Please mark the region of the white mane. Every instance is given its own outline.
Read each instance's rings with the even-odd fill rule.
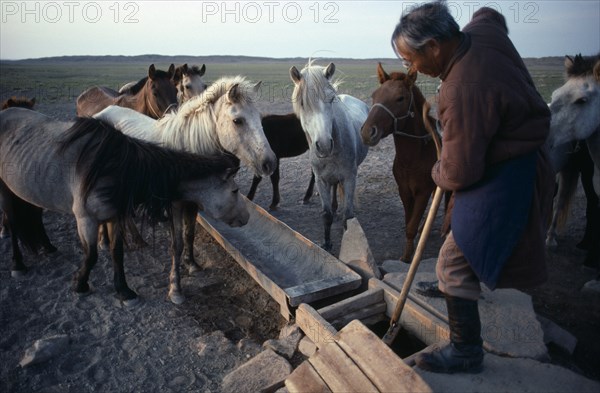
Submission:
[[[239,91],[248,96],[252,92],[253,85],[241,76],[221,78],[208,87],[203,93],[183,103],[175,113],[168,113],[156,122],[156,126],[161,132],[161,142],[174,149],[185,150],[200,154],[207,154],[224,150],[219,141],[216,127],[214,106],[219,99],[228,92],[230,88],[236,84],[240,87]]]

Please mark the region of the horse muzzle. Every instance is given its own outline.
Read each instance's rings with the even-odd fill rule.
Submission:
[[[316,141],[315,144],[315,150],[317,157],[322,158],[323,158],[327,157],[331,155],[333,151],[334,145],[333,139],[328,139],[330,140],[322,141]]]
[[[370,126],[370,127],[365,125],[361,130],[361,137],[364,144],[370,146],[376,146],[379,142],[381,140],[382,134],[376,125]]]

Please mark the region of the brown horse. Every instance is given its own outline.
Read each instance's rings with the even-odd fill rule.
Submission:
[[[29,99],[25,97],[16,97],[14,96],[2,102],[1,107],[2,110],[12,107],[19,107],[27,109],[33,109],[33,108],[35,104],[35,98]]]
[[[275,211],[280,201],[279,185],[280,175],[279,163],[281,158],[286,158],[299,156],[308,150],[309,146],[303,129],[299,119],[294,113],[282,115],[266,115],[261,118],[262,127],[266,137],[277,159],[277,165],[275,170],[270,177],[273,190],[272,202],[269,208]],[[247,195],[248,199],[253,200],[258,185],[263,178],[255,174],[250,190]],[[308,203],[313,193],[315,178],[311,170],[311,179],[303,200],[304,204]]]
[[[134,85],[124,90],[120,93],[107,87],[92,87],[83,92],[76,100],[77,114],[80,117],[92,116],[100,111],[110,105],[116,105],[130,108],[156,119],[160,118],[168,108],[177,104],[177,90],[173,80],[175,67],[172,63],[167,72],[159,70],[158,71],[153,64],[149,66],[148,76],[143,78]]]
[[[405,74],[401,72],[394,72],[389,76],[379,63],[377,69],[377,73],[381,86],[373,92],[372,97],[373,105],[361,130],[361,135],[364,143],[373,147],[381,140],[392,133],[396,150],[393,166],[393,173],[405,211],[406,231],[406,246],[401,260],[408,263],[414,251],[414,240],[418,232],[419,225],[435,185],[431,176],[431,169],[437,159],[435,146],[424,124],[423,115],[424,97],[415,83],[417,77],[416,73]],[[430,123],[435,124],[432,118]]]

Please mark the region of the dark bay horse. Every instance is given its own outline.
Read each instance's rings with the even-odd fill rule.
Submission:
[[[81,117],[90,117],[110,105],[116,105],[130,108],[155,119],[161,118],[167,109],[177,104],[177,90],[173,80],[175,70],[175,66],[171,64],[168,71],[157,70],[153,64],[149,66],[148,76],[141,79],[137,83],[121,92],[105,87],[91,87],[78,96],[76,103],[77,115]]]
[[[4,165],[0,165],[0,206],[7,215],[12,234],[13,257],[12,274],[17,276],[27,272],[18,243],[35,246],[40,243],[27,220],[29,209],[42,208],[75,215],[79,235],[85,255],[81,265],[74,278],[74,290],[79,293],[89,292],[89,275],[98,258],[97,241],[99,224],[107,223],[114,271],[114,283],[117,294],[122,301],[134,301],[138,295],[127,286],[123,265],[123,227],[137,209],[151,223],[168,220],[173,228],[183,226],[181,218],[171,214],[173,204],[186,201],[201,204],[210,215],[233,226],[243,226],[249,219],[247,207],[233,179],[240,161],[229,154],[218,154],[203,156],[168,149],[129,137],[103,122],[92,118],[79,118],[73,124],[56,121],[40,113],[19,108],[11,108],[0,112],[0,160]]]
[[[280,201],[279,184],[280,176],[279,159],[299,156],[308,150],[309,146],[303,129],[300,121],[294,113],[282,115],[264,115],[261,120],[264,133],[277,159],[276,169],[270,177],[273,190],[272,202],[269,208],[275,210]],[[247,195],[248,199],[253,200],[258,185],[262,179],[262,176],[254,175],[250,190]],[[304,203],[308,203],[313,193],[315,180],[314,174],[311,170],[311,178],[303,200]]]
[[[426,100],[415,83],[417,77],[416,73],[405,74],[401,72],[394,72],[388,75],[379,62],[377,69],[377,75],[381,85],[372,95],[373,105],[361,130],[361,135],[364,143],[374,147],[379,141],[389,135],[393,135],[395,150],[395,156],[393,164],[393,173],[405,211],[406,233],[406,246],[401,260],[408,263],[414,251],[414,241],[417,234],[421,220],[435,186],[431,176],[431,170],[437,159],[435,145],[424,124],[423,117],[423,106]],[[431,124],[435,124],[433,119],[430,119]]]
[[[35,97],[31,99],[24,97],[19,97],[13,96],[2,102],[1,107],[2,110],[12,107],[19,107],[27,109],[33,109],[36,100]]]

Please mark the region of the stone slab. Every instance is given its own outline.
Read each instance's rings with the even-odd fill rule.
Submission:
[[[282,387],[285,380],[293,370],[288,361],[271,350],[267,349],[256,356],[224,377],[221,387],[222,392],[253,393],[264,391],[274,391]]]
[[[524,357],[541,360],[548,359],[547,347],[544,342],[544,334],[541,325],[536,316],[530,296],[517,290],[511,289],[500,289],[492,291],[483,286],[482,295],[479,301],[479,309],[482,326],[482,336],[486,350],[499,355],[514,357]],[[447,312],[444,298],[431,298],[418,295],[413,288],[418,281],[432,281],[436,279],[435,273],[427,273],[419,271],[415,277],[409,296],[411,300],[447,324]],[[401,290],[406,274],[402,273],[390,273],[385,276],[383,281],[399,291]],[[429,345],[435,342],[425,342]]]

